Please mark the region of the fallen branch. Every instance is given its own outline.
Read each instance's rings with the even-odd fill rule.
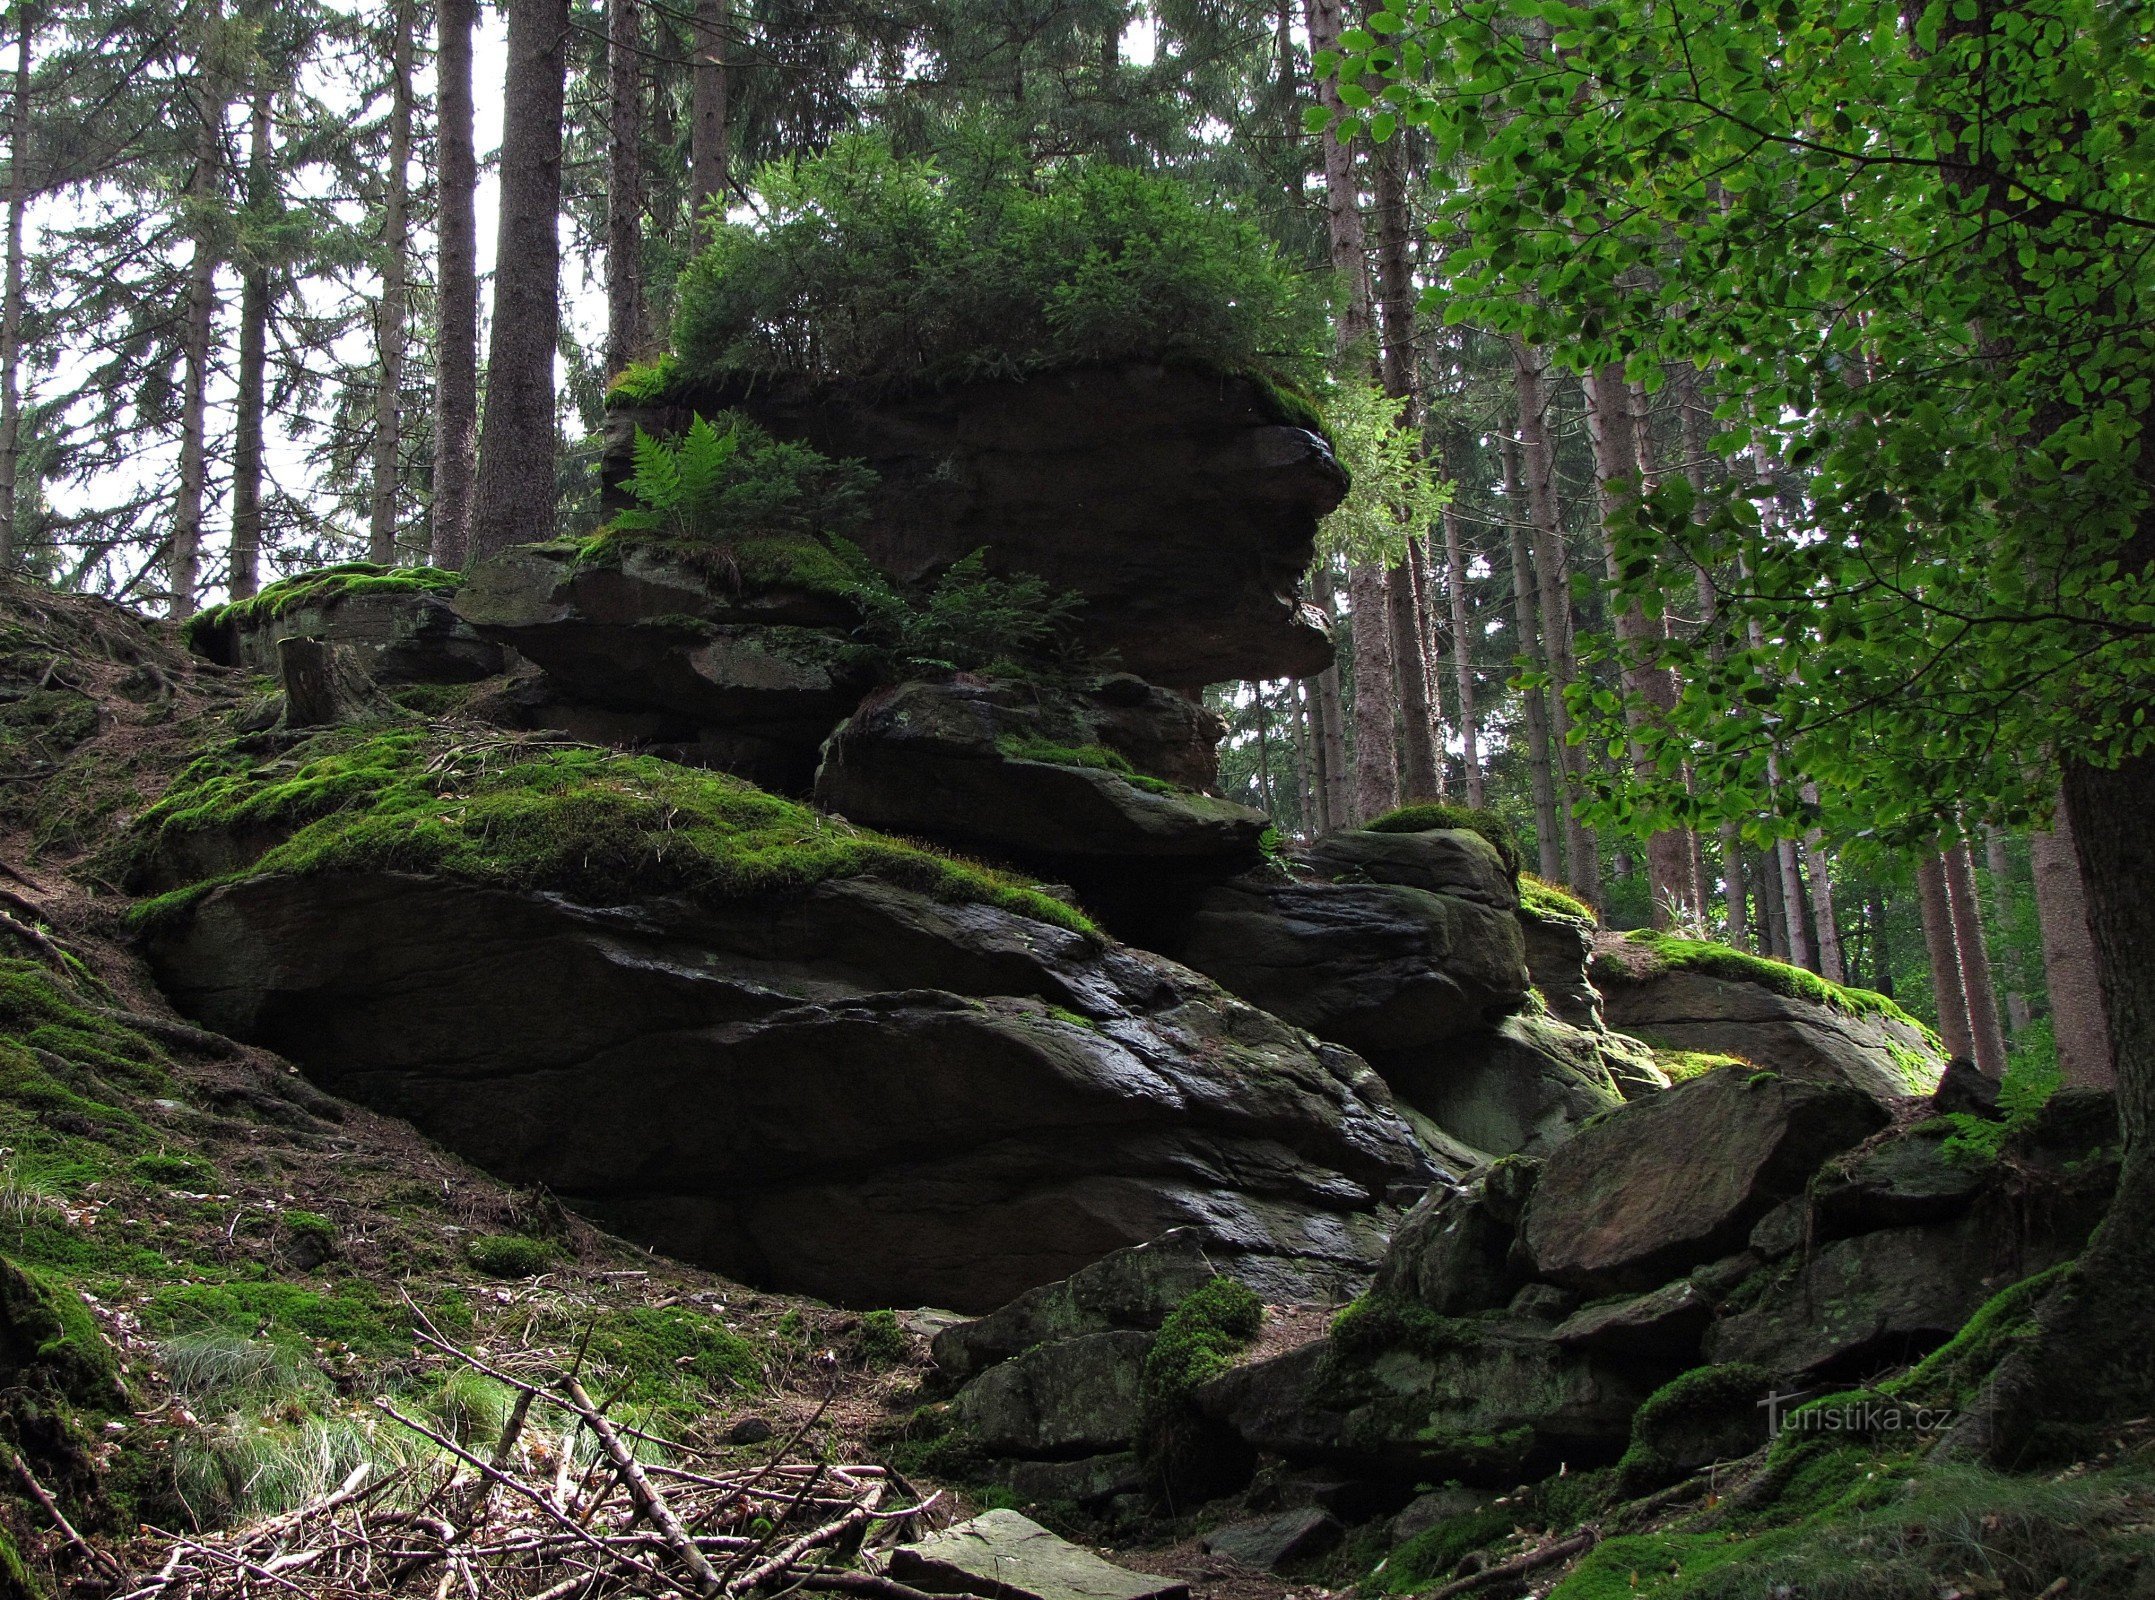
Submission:
[[[1586,1529],[1575,1535],[1544,1545],[1486,1569],[1440,1586],[1423,1596],[1421,1600],[1445,1600],[1556,1564],[1591,1549],[1600,1539],[1597,1530]]]

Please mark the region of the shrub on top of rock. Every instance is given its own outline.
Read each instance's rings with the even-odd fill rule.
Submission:
[[[732,371],[905,382],[1013,376],[1060,366],[1129,359],[1176,360],[1297,380],[1318,371],[1324,348],[1322,302],[1251,220],[1220,204],[1205,204],[1176,179],[1100,163],[1067,162],[1048,172],[1020,172],[1007,160],[938,164],[896,155],[879,135],[839,138],[821,155],[772,163],[755,175],[755,219],[720,223],[680,281],[674,332],[680,367],[697,378]]]

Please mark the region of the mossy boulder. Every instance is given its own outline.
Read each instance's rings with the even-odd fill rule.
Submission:
[[[611,484],[630,476],[635,429],[666,437],[684,432],[692,416],[738,408],[779,438],[866,463],[877,479],[857,542],[876,569],[902,586],[923,583],[983,546],[993,572],[1031,574],[1086,601],[1078,623],[1086,644],[1149,680],[1183,688],[1232,679],[1308,676],[1330,663],[1333,649],[1321,617],[1298,598],[1319,521],[1345,494],[1346,478],[1322,437],[1283,415],[1270,390],[1253,380],[1148,363],[1063,369],[1024,379],[918,388],[722,378],[680,385],[656,404],[617,407],[609,422],[603,472]]]
[[[1624,1095],[1603,1047],[1614,1036],[1589,1032],[1547,1015],[1517,1014],[1502,1018],[1494,1026],[1412,1051],[1369,1051],[1370,1059],[1403,1105],[1428,1118],[1447,1135],[1488,1156],[1544,1155],[1588,1120],[1623,1103]]]
[[[1936,1035],[1883,996],[1828,983],[1810,972],[1715,944],[1642,931],[1631,934],[1599,936],[1591,969],[1607,1023],[1663,1049],[1733,1056],[1788,1076],[1853,1086],[1885,1102],[1932,1092],[1947,1062]]]
[[[1630,1444],[1619,1466],[1625,1492],[1637,1495],[1673,1482],[1714,1463],[1747,1456],[1767,1444],[1770,1421],[1764,1402],[1775,1387],[1774,1376],[1761,1367],[1738,1363],[1691,1368],[1651,1394],[1633,1419]]]
[[[1187,699],[1122,676],[1101,692],[973,681],[909,682],[869,697],[828,742],[814,789],[820,805],[857,821],[1078,875],[1120,865],[1207,867],[1222,875],[1257,863],[1269,821],[1262,813],[1168,781],[1165,772],[1209,782],[1218,720]]]
[[[503,670],[503,652],[468,626],[448,602],[460,583],[460,575],[432,567],[394,567],[352,562],[280,580],[247,599],[205,609],[188,620],[184,636],[194,651],[220,664],[273,675],[278,669],[278,642],[289,637],[318,638],[343,646],[371,679],[384,684],[473,682]]]
[[[1581,1130],[1547,1156],[1526,1213],[1521,1236],[1535,1275],[1591,1294],[1647,1289],[1739,1247],[1755,1222],[1777,1203],[1801,1191],[1824,1160],[1881,1128],[1887,1115],[1870,1095],[1839,1085],[1723,1070],[1627,1104]]]
[[[38,1391],[92,1411],[125,1411],[127,1399],[120,1383],[116,1358],[78,1294],[35,1269],[0,1257],[0,1386]]]
[[[1442,1316],[1461,1316],[1504,1306],[1519,1285],[1510,1261],[1518,1214],[1491,1197],[1486,1176],[1468,1185],[1440,1184],[1423,1197],[1395,1231],[1375,1279],[1372,1292],[1379,1296],[1415,1302]]]
[[[1136,1442],[1140,1419],[1140,1388],[1145,1358],[1155,1336],[1135,1329],[1079,1335],[1039,1345],[984,1372],[960,1392],[952,1404],[953,1418],[977,1450],[1001,1457],[1052,1458],[1107,1454],[1130,1448]]]

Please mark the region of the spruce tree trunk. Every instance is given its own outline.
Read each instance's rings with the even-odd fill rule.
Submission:
[[[1470,610],[1466,592],[1467,564],[1462,528],[1451,504],[1447,503],[1439,514],[1445,546],[1448,603],[1452,637],[1452,660],[1458,721],[1461,734],[1465,797],[1470,808],[1482,809],[1485,799],[1479,749]]]
[[[1291,702],[1294,713],[1293,729],[1300,814],[1299,835],[1307,841],[1322,831],[1321,800],[1322,789],[1317,750],[1309,710],[1310,680],[1291,684]]]
[[[1435,798],[1446,799],[1448,792],[1448,752],[1445,735],[1447,713],[1442,695],[1442,640],[1433,601],[1434,577],[1428,543],[1425,538],[1410,545],[1409,569],[1413,588],[1414,616],[1424,670],[1424,685],[1429,708]]]
[[[1571,722],[1565,692],[1576,678],[1568,563],[1557,497],[1553,449],[1547,413],[1550,398],[1545,380],[1545,360],[1538,351],[1515,339],[1512,346],[1519,403],[1522,464],[1525,473],[1543,638],[1552,684],[1547,706],[1565,825],[1567,881],[1572,891],[1598,906],[1601,898],[1599,843],[1592,829],[1578,819],[1577,806],[1584,793],[1587,751],[1571,741]]]
[[[610,130],[608,148],[608,197],[606,271],[608,318],[605,360],[609,374],[618,374],[635,356],[643,335],[642,221],[644,208],[642,146],[643,107],[640,0],[608,0]]]
[[[1514,597],[1514,614],[1521,658],[1531,666],[1546,666],[1537,613],[1528,521],[1521,515],[1524,505],[1519,446],[1512,437],[1499,434],[1500,455],[1504,477],[1504,500]],[[1540,687],[1522,690],[1523,713],[1527,731],[1530,787],[1536,823],[1538,874],[1549,883],[1561,882],[1563,874],[1560,825],[1557,817],[1555,784],[1550,750],[1547,706]]]
[[[554,367],[559,331],[559,221],[569,12],[567,0],[509,0],[504,136],[500,164],[501,215],[497,246],[487,396],[481,432],[468,559],[476,561],[518,544],[544,541],[554,533],[556,432]]]
[[[1751,944],[1748,899],[1744,875],[1741,836],[1736,824],[1723,825],[1720,834],[1722,869],[1726,881],[1725,906],[1728,943],[1736,950],[1750,950]]]
[[[29,141],[31,66],[37,25],[31,8],[26,3],[17,9],[18,33],[10,118],[10,178],[8,187],[4,298],[0,300],[0,574],[12,570],[21,552],[17,525],[17,482],[20,458],[20,378],[22,325],[24,310],[24,239],[26,210],[31,188]]]
[[[1846,983],[1846,968],[1829,875],[1829,865],[1820,830],[1812,829],[1804,837],[1803,851],[1808,883],[1810,906],[1817,937],[1817,969],[1820,975],[1835,983]],[[1819,802],[1819,792],[1815,783],[1806,782],[1801,789],[1802,797],[1814,806]]]
[[[438,223],[435,448],[431,541],[433,563],[452,570],[465,566],[469,548],[476,444],[478,307],[475,202],[477,180],[472,84],[472,34],[477,21],[477,0],[437,0],[437,161]]]
[[[166,551],[168,615],[181,619],[193,614],[198,585],[207,482],[207,406],[217,301],[215,247],[205,233],[195,240],[189,269],[182,351],[184,366],[177,488],[172,529]],[[199,119],[196,157],[187,192],[195,215],[206,215],[215,204],[221,179],[222,125],[226,105],[224,90],[207,58],[199,66],[193,106]],[[221,8],[214,0],[207,10],[204,52],[217,48],[213,40],[220,24]]]
[[[1337,327],[1338,345],[1343,352],[1366,346],[1372,335],[1371,287],[1353,147],[1341,144],[1329,127],[1320,137],[1326,196],[1327,232],[1331,264],[1340,281],[1340,310]],[[1341,0],[1304,0],[1312,55],[1337,49],[1344,22]],[[1318,102],[1336,117],[1344,113],[1336,76],[1319,77],[1315,85]]]
[[[1992,825],[1985,828],[1986,868],[1991,883],[1991,912],[1995,925],[2002,931],[2010,928],[2013,876],[2007,836],[2002,828]],[[2009,1040],[2024,1033],[2031,1019],[2027,998],[2018,962],[2002,949],[2007,956],[2004,966],[2003,1000]]]
[[[1944,859],[1936,853],[1927,853],[1918,860],[1916,875],[1939,1034],[1950,1056],[1974,1062],[1974,1049],[1956,930]]]
[[[1399,803],[1393,697],[1396,680],[1391,649],[1390,607],[1382,569],[1366,562],[1351,569],[1349,583],[1356,685],[1354,710],[1356,815],[1363,820],[1383,814]]]
[[[1606,367],[1584,379],[1589,435],[1595,457],[1605,563],[1612,584],[1620,577],[1610,524],[1637,500],[1644,478],[1630,395],[1618,367]],[[1653,927],[1666,928],[1686,904],[1688,846],[1679,830],[1663,828],[1647,838],[1648,885]],[[1657,712],[1673,709],[1676,689],[1668,670],[1627,659],[1622,671],[1630,707],[1626,716],[1634,728],[1643,714],[1636,702],[1642,701]],[[1615,615],[1614,631],[1628,657],[1664,637],[1662,624],[1636,603]],[[1642,775],[1652,767],[1641,744],[1632,740],[1632,765]]]
[[[1948,893],[1953,912],[1956,942],[1961,960],[1963,984],[1976,1065],[1985,1075],[1999,1080],[2004,1074],[2006,1051],[1976,890],[1969,847],[1964,838],[1956,841],[1944,855]]]
[[[383,239],[383,288],[377,318],[379,377],[376,399],[369,548],[371,561],[392,566],[397,560],[396,540],[400,481],[401,403],[407,342],[408,171],[412,136],[413,36],[416,26],[411,0],[397,0],[392,9],[392,92]]]
[[[1270,739],[1264,683],[1252,680],[1247,684],[1252,696],[1257,747],[1258,792],[1262,808],[1268,816],[1276,814],[1271,771]]]
[[[2030,833],[2031,864],[2044,959],[2044,975],[2061,1075],[2068,1085],[2111,1088],[2116,1082],[2110,1034],[2098,969],[2080,852],[2073,836],[2070,814],[2061,793],[2051,829]]]
[[[1315,718],[1320,782],[1320,812],[1324,832],[1346,827],[1355,820],[1351,801],[1352,789],[1346,742],[1342,684],[1336,661],[1314,679],[1313,709]],[[1319,562],[1313,587],[1314,603],[1329,616],[1336,617],[1334,575],[1329,563]]]
[[[267,263],[254,253],[246,260],[242,282],[232,466],[232,515],[229,592],[234,601],[251,597],[258,591],[263,527],[262,504],[266,347],[270,307],[270,277]],[[258,83],[252,96],[247,184],[248,208],[258,216],[265,212],[274,190],[271,162],[271,107],[268,86]]]
[[[1428,693],[1428,672],[1423,647],[1423,630],[1417,604],[1415,569],[1420,559],[1417,540],[1409,540],[1406,558],[1386,575],[1386,589],[1400,717],[1399,781],[1402,800],[1408,802],[1440,798],[1442,789],[1434,719]]]
[[[1789,963],[1792,954],[1787,939],[1787,925],[1778,848],[1768,848],[1758,859],[1755,877],[1759,895],[1759,918],[1762,952],[1773,959]]]
[[[704,225],[706,205],[723,207],[728,189],[730,90],[727,37],[731,25],[727,0],[697,0],[692,27],[694,43],[691,140],[691,232]]]

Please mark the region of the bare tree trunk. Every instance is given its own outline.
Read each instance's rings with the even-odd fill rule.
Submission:
[[[1939,1033],[1949,1055],[1974,1062],[1974,1048],[1955,923],[1943,856],[1927,852],[1917,863],[1916,874]]]
[[[1866,917],[1870,933],[1869,966],[1869,988],[1889,997],[1894,993],[1887,933],[1885,905],[1882,893],[1874,890],[1867,900]]]
[[[1798,846],[1794,840],[1783,838],[1775,842],[1775,857],[1780,879],[1781,898],[1786,932],[1787,958],[1792,964],[1816,971],[1816,963],[1805,913],[1806,896]]]
[[[1596,462],[1605,559],[1612,584],[1620,577],[1610,525],[1638,496],[1641,487],[1640,452],[1629,395],[1619,368],[1607,367],[1583,380],[1590,438]],[[1663,636],[1662,626],[1635,603],[1615,615],[1613,628],[1627,657],[1622,670],[1633,729],[1640,723],[1639,700],[1661,713],[1674,708],[1674,684],[1666,668],[1653,667],[1633,658]],[[1647,838],[1648,885],[1653,926],[1665,928],[1685,902],[1684,886],[1688,848],[1679,830],[1663,828]],[[1646,774],[1652,765],[1635,736],[1631,755],[1635,771]]]
[[[1371,293],[1360,194],[1352,148],[1342,144],[1329,129],[1320,136],[1325,182],[1330,263],[1342,280],[1337,338],[1343,353],[1366,345],[1372,334]],[[1304,0],[1312,54],[1336,50],[1344,23],[1341,0]],[[1322,77],[1315,84],[1318,102],[1336,116],[1344,112],[1335,77]]]
[[[1463,745],[1464,786],[1468,805],[1477,809],[1484,805],[1485,797],[1479,750],[1470,610],[1466,591],[1467,565],[1462,530],[1452,506],[1447,502],[1440,514],[1446,553],[1447,592],[1452,634],[1452,658],[1458,719]]]
[[[643,287],[642,258],[643,184],[642,136],[643,110],[640,0],[608,0],[610,130],[608,149],[607,276],[608,323],[605,361],[609,373],[619,373],[634,358],[643,332]]]
[[[2032,874],[2044,956],[2044,974],[2061,1074],[2067,1084],[2105,1088],[2115,1086],[2113,1052],[2103,1000],[2078,849],[2072,835],[2069,814],[2061,798],[2051,830],[2030,832]]]
[[[1325,832],[1348,826],[1354,819],[1351,782],[1346,744],[1342,689],[1339,668],[1335,662],[1314,679],[1314,702],[1321,782],[1320,810]],[[1327,615],[1336,616],[1334,575],[1329,563],[1320,563],[1316,572],[1313,600]]]
[[[215,247],[205,232],[195,240],[189,269],[183,347],[184,369],[177,490],[172,531],[166,553],[168,615],[184,619],[195,611],[207,485],[207,405],[217,303]],[[225,95],[213,66],[203,61],[195,88],[195,110],[200,120],[195,164],[188,186],[189,207],[200,217],[214,208],[220,183]],[[222,8],[213,0],[207,11],[204,52],[212,51]]]
[[[1948,892],[1951,902],[1976,1066],[1987,1076],[2002,1079],[2007,1055],[1991,972],[1969,847],[1962,837],[1944,855]]]
[[[232,510],[229,593],[234,601],[250,597],[258,591],[263,527],[262,508],[266,348],[270,307],[270,276],[268,264],[255,252],[244,261],[242,285],[232,467]],[[247,197],[249,208],[259,216],[267,208],[273,193],[270,92],[259,71],[251,106]]]
[[[477,415],[478,305],[475,200],[477,182],[472,83],[472,34],[477,21],[477,0],[437,0],[437,160],[438,222],[435,453],[432,517],[432,561],[454,570],[466,565],[471,527]]]
[[[1986,866],[1991,885],[1992,914],[1998,928],[2005,931],[2010,927],[2013,879],[2008,841],[2004,830],[1992,824],[1985,829]],[[2021,1035],[2030,1023],[2030,1011],[2018,963],[2010,960],[2002,964],[2006,967],[2003,998],[2009,1038]]]
[[[485,407],[468,556],[475,561],[515,545],[543,541],[554,533],[556,432],[554,368],[559,331],[559,222],[569,0],[510,0],[504,134],[500,164],[501,208]]]
[[[1448,753],[1446,711],[1442,695],[1442,658],[1441,634],[1434,607],[1434,579],[1428,543],[1425,538],[1410,544],[1408,566],[1412,582],[1415,623],[1424,671],[1424,686],[1428,704],[1435,797],[1441,800],[1448,796]]]
[[[713,204],[723,207],[728,189],[728,134],[730,83],[727,49],[731,23],[727,0],[697,0],[692,27],[695,48],[692,87],[691,170],[692,231],[704,225],[706,207]]]
[[[1252,680],[1248,684],[1253,700],[1257,749],[1258,791],[1263,810],[1269,815],[1276,814],[1270,766],[1271,759],[1267,710],[1264,683]]]
[[[1415,541],[1410,540],[1406,558],[1386,575],[1386,590],[1400,717],[1400,797],[1406,801],[1433,799],[1442,794],[1434,722],[1428,695],[1428,672],[1423,650],[1423,632],[1416,602],[1415,567],[1419,559]]]
[[[1512,346],[1519,401],[1522,463],[1525,472],[1543,639],[1552,680],[1548,704],[1553,751],[1562,783],[1566,836],[1567,881],[1572,890],[1596,905],[1601,899],[1599,844],[1591,828],[1579,820],[1575,810],[1584,793],[1587,753],[1582,745],[1572,743],[1570,716],[1565,694],[1577,675],[1570,604],[1569,574],[1556,491],[1553,447],[1548,424],[1544,357],[1531,347],[1515,339]]]
[[[37,24],[29,4],[17,9],[18,35],[10,120],[10,178],[8,188],[4,302],[0,302],[0,572],[11,571],[21,552],[17,527],[17,482],[20,458],[20,385],[21,341],[24,304],[24,230],[32,177],[29,151],[31,67]]]
[[[1546,666],[1535,602],[1535,584],[1524,503],[1518,443],[1509,436],[1500,434],[1500,452],[1504,478],[1504,502],[1514,594],[1514,613],[1521,659],[1531,668]],[[1562,852],[1550,748],[1547,710],[1542,689],[1534,687],[1521,690],[1527,734],[1530,787],[1536,823],[1538,873],[1546,882],[1562,882]]]
[[[1723,825],[1720,834],[1722,868],[1726,882],[1725,902],[1728,940],[1733,949],[1749,950],[1751,938],[1741,836],[1736,824]]]
[[[1301,812],[1299,833],[1305,838],[1313,838],[1323,830],[1321,807],[1322,783],[1317,741],[1314,735],[1309,707],[1310,681],[1296,681],[1292,686],[1296,754],[1296,771]]]
[[[1818,972],[1830,982],[1846,983],[1846,969],[1839,930],[1836,920],[1827,856],[1823,847],[1821,830],[1811,829],[1804,838],[1803,851],[1808,881],[1810,905],[1817,936]],[[1818,804],[1819,792],[1815,783],[1806,782],[1800,791],[1804,799],[1814,806]]]
[[[408,170],[412,136],[412,74],[416,20],[410,0],[397,0],[392,9],[392,91],[383,241],[384,261],[382,295],[376,320],[380,371],[376,398],[369,550],[371,560],[382,565],[395,564],[401,452],[401,403],[407,341]]]
[[[1357,816],[1365,820],[1390,810],[1399,802],[1393,694],[1397,682],[1391,650],[1390,611],[1383,570],[1372,564],[1361,564],[1350,570],[1349,593],[1352,616],[1356,690],[1354,710],[1355,742],[1354,755]]]
[[[1759,856],[1756,878],[1759,896],[1761,952],[1773,959],[1789,962],[1792,954],[1787,935],[1788,928],[1778,847],[1768,849]]]

